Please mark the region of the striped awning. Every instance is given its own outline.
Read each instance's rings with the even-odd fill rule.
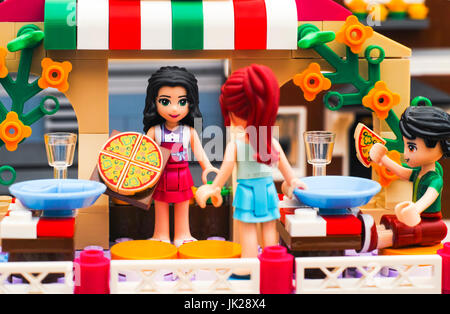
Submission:
[[[297,0],[138,0],[46,0],[45,15],[45,49],[96,50],[236,50],[249,49],[286,50],[297,49],[297,33],[298,21]]]

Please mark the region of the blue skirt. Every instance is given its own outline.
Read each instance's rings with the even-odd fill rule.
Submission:
[[[260,223],[275,220],[280,218],[280,214],[278,206],[279,199],[274,182],[272,177],[262,177],[264,178],[242,179],[237,180],[238,183],[233,203],[233,207],[235,207],[233,218],[246,223]]]

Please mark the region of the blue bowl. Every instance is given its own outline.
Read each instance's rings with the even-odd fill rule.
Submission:
[[[70,179],[46,179],[42,180],[35,180],[22,182],[11,185],[9,189],[11,194],[15,196],[23,205],[31,209],[48,211],[51,210],[71,210],[88,207],[95,203],[96,200],[105,192],[106,188],[104,184],[93,181]]]
[[[309,187],[305,190],[298,189],[294,190],[295,197],[301,202],[309,206],[327,209],[337,209],[352,208],[362,206],[366,204],[382,189],[378,182],[368,179],[356,177],[342,176],[316,176],[302,178],[302,181]]]

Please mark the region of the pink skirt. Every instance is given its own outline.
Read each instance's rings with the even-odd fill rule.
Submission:
[[[189,200],[193,197],[192,187],[194,184],[188,165],[185,166],[173,165],[168,164],[161,176],[159,182],[154,192],[153,197],[154,200],[169,203],[177,203]]]

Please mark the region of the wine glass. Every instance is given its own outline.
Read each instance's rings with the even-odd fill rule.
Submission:
[[[305,143],[308,162],[310,164],[313,166],[313,176],[326,176],[326,165],[330,164],[331,162],[335,139],[335,134],[331,132],[325,131],[309,131],[304,133],[304,139]]]
[[[73,161],[76,143],[77,139],[77,135],[73,133],[56,132],[54,133],[48,133],[44,135],[46,151],[48,160],[50,166],[54,167],[54,179],[67,179],[67,168],[72,165]]]

